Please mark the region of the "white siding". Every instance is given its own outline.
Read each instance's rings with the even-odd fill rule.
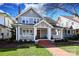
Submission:
[[[79,29],[79,23],[74,21],[61,16],[60,17],[60,21],[58,25],[62,27],[68,27],[72,26],[74,30],[75,29]],[[68,22],[68,26],[67,24]],[[72,24],[73,23],[75,24]]]
[[[4,17],[0,16],[0,24],[4,25]]]

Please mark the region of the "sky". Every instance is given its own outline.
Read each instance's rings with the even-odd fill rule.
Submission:
[[[50,17],[55,20],[58,18],[56,17],[63,16],[70,16],[72,15],[62,10],[56,9],[53,11],[54,10],[47,7],[51,7],[55,5],[56,4],[51,3],[53,4],[48,3],[50,4],[46,4],[32,3],[27,4],[23,3],[21,3],[19,4],[20,6],[21,12],[22,12],[31,6],[35,8],[36,8],[36,10],[40,13],[41,11],[43,15],[51,16]],[[13,17],[16,17],[18,14],[18,5],[17,3],[1,3],[0,6],[0,12],[2,13],[6,13]],[[73,9],[70,5],[69,7],[67,3],[65,6],[65,8],[67,8],[71,11],[73,11]],[[76,9],[79,14],[79,8],[75,3],[74,6]],[[60,3],[60,5],[61,5],[61,4]]]

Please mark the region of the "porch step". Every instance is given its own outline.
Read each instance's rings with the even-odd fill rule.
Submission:
[[[52,42],[51,44],[51,41],[47,40],[39,40],[38,43],[38,45],[46,47],[51,46]]]

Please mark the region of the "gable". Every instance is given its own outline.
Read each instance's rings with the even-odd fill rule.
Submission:
[[[42,28],[46,28],[50,27],[53,28],[53,26],[44,20],[41,21],[33,26],[36,26],[34,27]]]
[[[16,19],[22,17],[20,16],[29,17],[33,17],[38,18],[42,18],[42,16],[38,13],[37,12],[34,8],[30,7],[32,8],[29,8],[25,11],[19,14],[16,18]]]
[[[40,16],[32,9],[29,10],[22,15],[22,16],[33,17],[37,17],[41,18],[41,16]]]

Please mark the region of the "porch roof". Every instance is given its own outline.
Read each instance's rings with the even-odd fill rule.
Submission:
[[[49,26],[49,27],[53,28],[53,26],[45,20],[41,20],[40,22],[35,24],[34,27],[35,27],[43,22]]]
[[[1,24],[0,23],[0,27],[3,28],[8,28],[8,27]]]
[[[26,24],[17,23],[13,25],[23,27],[29,28],[33,28],[33,25],[31,24],[26,25]]]

